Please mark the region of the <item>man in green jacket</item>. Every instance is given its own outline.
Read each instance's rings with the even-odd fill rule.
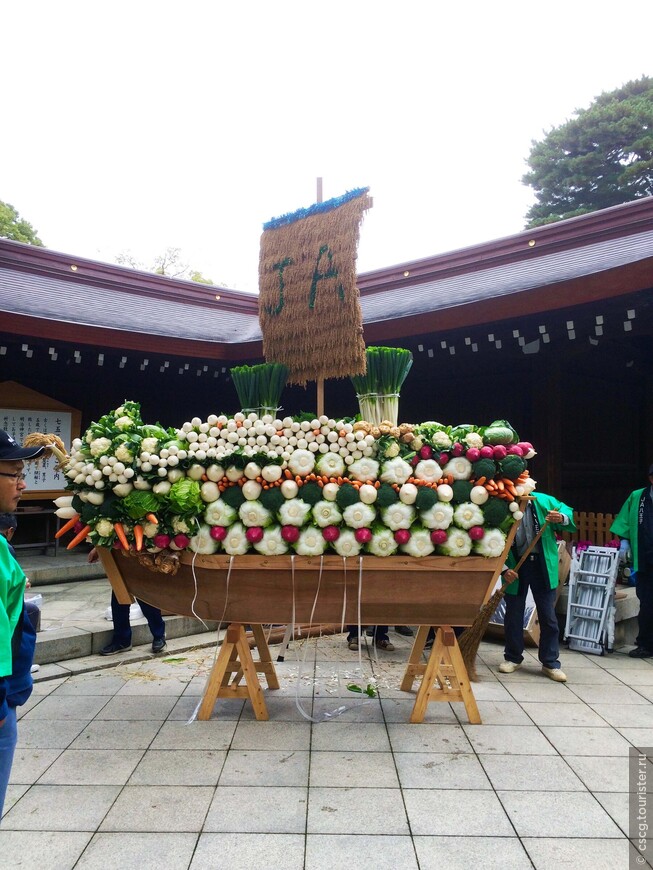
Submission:
[[[639,630],[635,649],[629,652],[629,656],[635,658],[653,657],[653,464],[648,473],[650,486],[635,490],[629,495],[611,526],[611,531],[623,540],[627,540],[632,554],[633,568],[636,573],[636,593],[640,603],[638,618]]]
[[[508,566],[503,575],[505,580],[512,581],[506,590],[505,602],[504,633],[505,639],[504,660],[498,668],[501,673],[510,674],[522,666],[524,646],[523,623],[527,593],[530,587],[537,608],[540,631],[540,639],[538,653],[544,675],[557,682],[566,682],[567,677],[561,669],[559,658],[559,627],[555,611],[556,591],[558,584],[558,553],[555,531],[574,531],[573,510],[562,502],[544,493],[534,492],[518,528],[507,562]],[[514,567],[537,535],[546,519],[549,523],[517,574]]]

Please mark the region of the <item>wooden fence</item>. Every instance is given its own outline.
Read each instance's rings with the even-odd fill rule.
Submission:
[[[608,514],[588,512],[574,512],[574,521],[577,527],[577,531],[572,533],[563,533],[562,537],[568,544],[580,541],[590,541],[593,546],[604,546],[616,537],[609,529],[615,518],[614,514]]]

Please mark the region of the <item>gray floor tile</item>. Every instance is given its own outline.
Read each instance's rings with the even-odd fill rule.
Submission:
[[[625,868],[629,866],[629,852],[632,848],[626,839],[593,839],[587,838],[577,839],[546,838],[524,838],[522,841],[537,870],[615,870],[615,868]]]
[[[590,704],[630,705],[635,704],[647,704],[650,699],[646,696],[644,691],[638,692],[624,685],[614,685],[570,685],[570,689],[584,702]],[[653,687],[649,687],[650,691],[653,695]]]
[[[272,690],[264,693],[264,697],[270,721],[275,722],[306,722],[310,721],[297,709],[295,695],[278,695]],[[248,702],[244,705],[240,719],[244,720],[257,721],[251,704]],[[311,697],[300,699],[300,703],[306,715],[310,718],[313,705]],[[228,702],[223,702],[219,699],[216,706],[219,713],[220,705]],[[332,709],[340,705],[335,699],[332,703]]]
[[[326,870],[326,868],[347,867],[356,859],[363,860],[369,856],[373,856],[374,870],[419,870],[413,844],[409,836],[384,836],[380,845],[379,838],[370,835],[334,834],[309,834],[306,839],[306,858],[303,870]]]
[[[17,747],[44,748],[67,748],[85,727],[85,720],[72,720],[68,721],[58,720],[37,719],[35,720],[23,720],[18,727],[18,740]]]
[[[15,752],[9,781],[14,784],[31,784],[37,781],[59,756],[65,750],[57,749],[17,748]]]
[[[628,836],[629,830],[630,809],[629,804],[629,795],[625,792],[595,792],[594,796],[622,831],[624,835]]]
[[[387,723],[408,723],[415,703],[414,695],[410,700],[392,699],[382,699],[382,706],[384,718]],[[429,704],[425,714],[424,723],[458,724],[458,719],[455,714],[450,703],[437,701]]]
[[[503,684],[493,677],[481,680],[472,684],[472,689],[477,702],[491,701],[508,702],[514,700]]]
[[[570,690],[575,691],[577,687],[596,685],[606,687],[619,687],[623,685],[622,680],[611,673],[601,668],[591,668],[565,667],[565,673],[568,678],[567,686]]]
[[[94,836],[76,865],[74,870],[105,870],[110,867],[135,868],[139,870],[184,870],[189,866],[198,837],[195,833],[101,833]]]
[[[218,784],[225,786],[248,785],[255,786],[308,786],[309,752],[298,750],[279,751],[231,750],[228,755]]]
[[[511,683],[507,681],[503,684],[514,699],[520,703],[530,702],[560,704],[569,703],[578,703],[578,698],[571,690],[567,684],[553,682],[545,677],[541,676],[536,680]],[[513,677],[512,673],[509,677]]]
[[[37,831],[27,830],[21,831],[1,830],[0,835],[0,852],[3,867],[7,870],[20,867],[30,868],[28,862],[33,855],[34,863],[30,866],[38,866],[39,870],[72,870],[72,868],[82,866],[76,863],[92,836],[90,832]]]
[[[311,731],[309,723],[277,722],[240,721],[236,727],[231,746],[234,750],[254,749],[269,750],[306,750],[310,749]]]
[[[122,749],[126,747],[133,749],[146,749],[151,743],[162,726],[160,721],[152,721],[134,720],[128,721],[102,720],[96,719],[88,724],[71,744],[71,749]]]
[[[420,870],[470,870],[470,868],[481,867],[486,870],[530,870],[532,864],[519,840],[514,837],[499,837],[485,836],[481,837],[415,836],[415,844]]]
[[[211,713],[210,719],[206,721],[216,720],[227,721],[239,720],[245,709],[245,702],[237,699],[218,699]],[[169,720],[188,722],[194,721],[199,711],[200,697],[191,695],[183,695],[175,704],[168,717]]]
[[[653,666],[646,668],[632,668],[622,667],[614,669],[606,669],[605,673],[619,680],[625,685],[636,689],[644,687],[653,687]]]
[[[574,726],[609,727],[603,718],[583,703],[565,704],[525,702],[521,704],[524,711],[536,725],[541,726],[555,725],[560,726]]]
[[[593,703],[589,705],[607,722],[614,727],[650,727],[652,719],[650,706],[641,704],[631,705]]]
[[[543,726],[541,730],[545,738],[549,741],[561,755],[610,755],[627,756],[630,744],[614,728],[600,728],[581,726]]]
[[[129,785],[196,786],[216,786],[224,765],[226,752],[217,750],[159,750],[151,749],[146,751],[133,771],[129,780]]]
[[[480,754],[488,753],[528,755],[536,754],[541,755],[555,755],[555,750],[535,725],[518,726],[498,725],[463,725],[465,731],[475,751]]]
[[[115,802],[97,830],[101,832],[176,832],[180,833],[193,832],[200,832],[209,806],[214,794],[214,788],[203,786],[192,787],[172,786],[133,786],[127,785],[121,791]]]
[[[308,794],[308,787],[280,786],[217,786],[203,829],[204,832],[285,833],[304,833],[306,829]]]
[[[201,835],[189,870],[215,870],[219,867],[230,868],[240,866],[249,866],[253,868],[272,867],[282,867],[286,870],[304,870],[304,835],[294,834],[205,833]],[[216,864],[216,856],[219,856],[220,863]]]
[[[481,791],[457,789],[453,790],[434,790],[404,789],[403,792],[410,825],[414,835],[442,835],[463,837],[488,836],[515,836],[514,830],[499,800],[493,791]]]
[[[418,725],[393,723],[387,726],[390,742],[395,753],[419,752],[466,753],[472,752],[471,744],[461,725],[423,723]]]
[[[629,792],[629,774],[628,765],[630,760],[626,757],[582,756],[566,756],[565,759],[591,792]]]
[[[314,751],[311,754],[310,783],[311,787],[338,787],[395,788],[399,785],[393,759],[391,753],[373,752],[364,753],[359,752]]]
[[[176,703],[176,696],[127,696],[117,695],[110,700],[97,715],[97,719],[112,720],[130,720],[161,721],[166,719]]]
[[[61,682],[52,694],[58,696],[84,695],[88,696],[97,695],[112,696],[125,684],[125,680],[116,673],[104,672],[95,672],[73,676]]]
[[[62,721],[79,720],[91,721],[107,704],[111,703],[111,695],[82,695],[62,696],[55,693],[42,699],[39,704],[28,712],[23,721],[48,720],[58,720]]]
[[[390,743],[386,726],[380,723],[351,723],[341,719],[334,721],[328,721],[315,724],[311,730],[311,749],[322,751],[334,750],[338,751],[365,752],[374,751],[381,752],[390,750]]]
[[[27,791],[32,786],[27,784],[13,784],[9,783],[6,793],[2,815],[3,819],[8,812]]]
[[[521,791],[498,791],[498,796],[510,819],[520,837],[548,837],[619,838],[621,833],[606,811],[600,806],[591,794],[575,792],[559,792],[555,799],[555,812],[552,812],[552,797],[550,792],[529,791],[527,801]]]
[[[39,828],[44,831],[60,831],[95,832],[120,792],[120,786],[110,786],[34,785],[29,789],[3,818],[3,829],[8,830],[34,830],[34,820],[38,818]]]
[[[493,787],[497,790],[516,790],[529,792],[536,783],[538,791],[585,791],[586,787],[569,766],[564,759],[558,756],[498,755],[479,755],[480,761]]]
[[[653,727],[635,728],[628,727],[626,728],[618,728],[616,729],[624,738],[637,747],[649,747],[653,746]]]
[[[308,834],[347,834],[385,835],[409,835],[407,818],[400,790],[379,787],[372,791],[368,788],[330,788],[310,787],[309,796],[307,830]]]
[[[124,683],[123,687],[116,693],[118,697],[129,696],[169,695],[178,697],[182,695],[191,678],[181,679],[177,674],[174,679],[157,678],[154,674],[142,672],[134,675]]]
[[[169,720],[162,724],[151,744],[150,749],[182,749],[199,750],[203,749],[220,750],[227,750],[230,746],[236,726],[236,720],[217,720],[213,719],[206,721],[195,720],[191,723],[174,720]]]
[[[315,698],[313,706],[313,719],[320,721],[326,718],[335,718],[333,714],[336,713],[340,721],[355,722],[369,722],[384,723],[383,714],[379,698],[366,698],[349,692],[346,696],[323,698]],[[341,707],[345,708],[343,712],[338,713]]]
[[[529,725],[533,723],[524,711],[523,706],[511,699],[507,701],[478,701],[477,705],[483,725],[499,724],[504,725]],[[451,705],[462,724],[468,722],[467,712],[462,702],[455,702]]]
[[[447,754],[443,753],[395,752],[394,757],[400,784],[403,789],[490,789],[491,785],[476,754]]]
[[[135,750],[123,748],[119,751],[111,750],[81,749],[83,750],[70,749],[63,751],[57,759],[42,776],[39,781],[39,785],[121,785],[125,784],[141,759],[144,750]]]

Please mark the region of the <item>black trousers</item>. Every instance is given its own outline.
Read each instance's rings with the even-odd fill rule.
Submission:
[[[640,603],[638,619],[639,631],[636,641],[637,646],[644,648],[649,651],[653,651],[653,570],[649,569],[647,570],[638,570],[636,580],[636,593]]]

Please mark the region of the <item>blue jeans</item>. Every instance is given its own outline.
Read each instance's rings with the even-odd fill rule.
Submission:
[[[540,662],[547,668],[556,669],[560,668],[559,653],[559,628],[555,610],[556,589],[551,589],[543,556],[539,553],[533,561],[527,560],[522,566],[519,572],[519,586],[517,595],[506,594],[504,599],[506,604],[504,623],[505,646],[504,655],[507,661],[518,663],[523,662],[524,638],[524,617],[527,592],[530,586],[537,609],[540,629],[540,638],[538,654]]]
[[[0,817],[2,814],[7,787],[9,781],[14,754],[17,741],[17,725],[16,708],[10,706],[8,713],[3,725],[0,728]]]
[[[131,605],[118,603],[115,595],[112,591],[111,603],[114,631],[113,642],[121,646],[128,646],[131,642],[132,635],[129,614]],[[154,639],[160,639],[165,637],[165,624],[159,609],[137,599]]]

